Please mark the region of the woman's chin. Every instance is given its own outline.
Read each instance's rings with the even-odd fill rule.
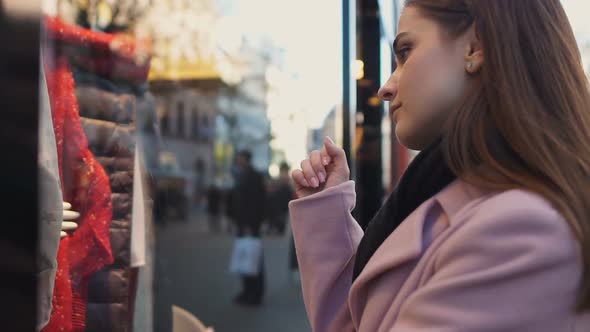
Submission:
[[[397,140],[403,147],[410,148],[409,145],[412,145],[412,141],[410,137],[408,136],[403,124],[398,121],[395,126],[395,133]]]
[[[398,143],[404,147],[410,149],[414,149],[412,148],[408,145],[409,143],[403,138],[396,134]]]
[[[403,123],[398,122],[395,128],[395,132],[397,140],[403,147],[413,150],[422,150],[425,146],[424,142],[422,142],[424,138],[410,132],[403,125]]]

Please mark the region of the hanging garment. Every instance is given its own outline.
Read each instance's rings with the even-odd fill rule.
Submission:
[[[73,210],[81,213],[78,221],[79,227],[73,234],[61,240],[57,257],[58,265],[53,300],[53,309],[50,322],[42,331],[84,331],[85,324],[88,277],[113,261],[110,247],[109,228],[112,217],[111,191],[108,177],[101,165],[97,163],[93,155],[88,148],[88,142],[81,125],[78,106],[74,91],[74,81],[67,58],[49,51],[45,53],[44,61],[56,140],[59,166],[64,201],[71,202]]]

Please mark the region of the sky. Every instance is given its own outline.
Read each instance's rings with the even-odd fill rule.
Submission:
[[[293,99],[291,105],[300,107],[312,125],[319,125],[333,106],[340,101],[342,63],[341,36],[341,0],[216,0],[223,15],[233,16],[235,26],[245,33],[251,35],[266,36],[272,39],[275,45],[285,49],[286,70],[297,77],[294,85],[287,91],[282,91]]]
[[[586,41],[590,39],[590,20],[588,19],[590,15],[590,1],[586,0],[561,0],[562,4],[567,14],[577,39],[582,41]]]

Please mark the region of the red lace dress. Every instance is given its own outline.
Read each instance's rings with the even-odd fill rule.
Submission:
[[[53,308],[49,324],[42,330],[46,332],[59,331],[84,331],[85,323],[87,284],[89,276],[113,262],[109,238],[109,227],[112,216],[111,192],[109,180],[103,168],[96,160],[88,148],[88,142],[80,121],[79,110],[74,91],[74,81],[70,67],[65,57],[57,56],[48,49],[44,55],[44,62],[57,146],[59,165],[64,201],[71,202],[73,210],[79,212],[78,228],[73,234],[61,240],[57,258],[58,263],[53,300]]]

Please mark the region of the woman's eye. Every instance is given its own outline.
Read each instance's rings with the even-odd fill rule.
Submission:
[[[408,47],[403,47],[396,52],[397,56],[402,63],[406,61],[408,56],[411,49]]]

